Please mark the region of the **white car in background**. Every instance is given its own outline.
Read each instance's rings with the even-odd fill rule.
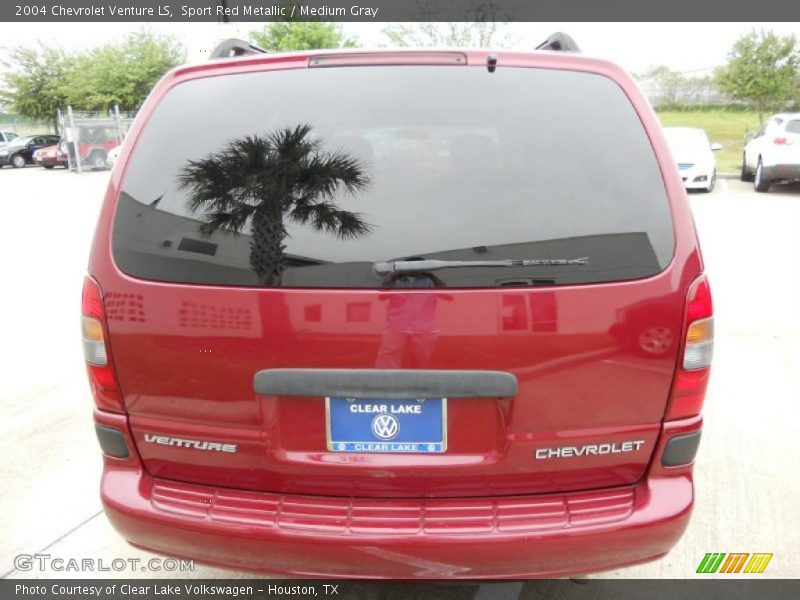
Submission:
[[[741,181],[754,181],[755,191],[767,192],[773,183],[800,180],[800,113],[780,113],[769,118],[755,135],[749,137],[744,150],[741,171]]]
[[[705,131],[699,128],[681,127],[665,127],[664,131],[667,141],[678,167],[684,186],[688,190],[699,190],[705,192],[713,191],[716,181],[716,166],[713,152],[722,149],[722,145],[718,143],[711,143]]]
[[[6,131],[0,131],[0,148],[19,136],[15,133]]]
[[[121,144],[109,150],[106,157],[105,165],[107,169],[112,169],[114,165],[118,159],[121,151]]]

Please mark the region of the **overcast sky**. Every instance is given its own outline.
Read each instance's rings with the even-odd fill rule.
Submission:
[[[572,35],[585,53],[611,59],[630,71],[641,71],[652,65],[662,64],[683,72],[701,71],[724,63],[727,52],[739,35],[753,28],[771,29],[780,34],[795,33],[800,39],[800,23],[515,23],[507,26],[507,33],[516,40],[516,47],[527,51],[555,31],[564,31]],[[115,40],[145,24],[125,23],[0,23],[0,47],[28,43],[39,38],[46,43],[58,44],[69,50],[85,48]],[[187,47],[190,61],[201,60],[219,39],[229,37],[247,37],[247,33],[260,25],[256,23],[184,23],[153,23],[148,25],[151,29],[178,36]],[[386,23],[343,23],[346,33],[358,36],[364,46],[380,46],[387,42],[381,32]]]

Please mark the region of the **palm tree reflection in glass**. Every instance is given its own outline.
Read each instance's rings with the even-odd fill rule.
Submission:
[[[280,286],[283,272],[287,265],[285,246],[287,220],[335,235],[342,239],[353,239],[369,233],[370,227],[359,214],[339,209],[333,201],[340,190],[353,195],[365,189],[370,182],[359,160],[342,151],[324,152],[320,140],[312,138],[310,125],[302,124],[292,128],[284,128],[263,136],[248,136],[231,141],[224,147],[200,160],[190,160],[178,177],[179,184],[188,192],[187,205],[192,212],[202,213],[201,233],[209,237],[221,229],[239,234],[249,223],[251,228],[250,265],[263,286]]]

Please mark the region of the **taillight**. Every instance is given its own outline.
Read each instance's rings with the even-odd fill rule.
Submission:
[[[792,139],[780,136],[774,138],[773,143],[777,145],[790,145],[794,142],[793,141]]]
[[[699,320],[692,323],[687,328],[683,361],[683,369],[689,371],[705,368],[710,366],[713,353],[713,344],[714,328],[713,317]]]
[[[96,405],[99,409],[117,412],[124,412],[124,405],[111,358],[108,350],[106,321],[102,298],[102,293],[96,281],[88,275],[84,281],[82,297],[82,315],[81,319],[83,348],[91,388]]]
[[[713,309],[710,289],[706,277],[702,275],[690,284],[686,302],[681,356],[674,375],[666,419],[676,419],[694,416],[700,413],[705,396],[713,352],[714,329],[713,322]]]

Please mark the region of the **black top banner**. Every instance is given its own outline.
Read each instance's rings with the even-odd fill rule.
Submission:
[[[783,0],[671,0],[662,2],[648,0],[220,0],[1,0],[0,5],[0,21],[39,22],[79,21],[88,22],[212,22],[217,21],[244,22],[300,20],[305,21],[317,20],[351,22],[406,22],[438,21],[459,22],[488,21],[500,22],[591,21],[597,22],[686,21],[700,22],[800,21],[800,2]]]

